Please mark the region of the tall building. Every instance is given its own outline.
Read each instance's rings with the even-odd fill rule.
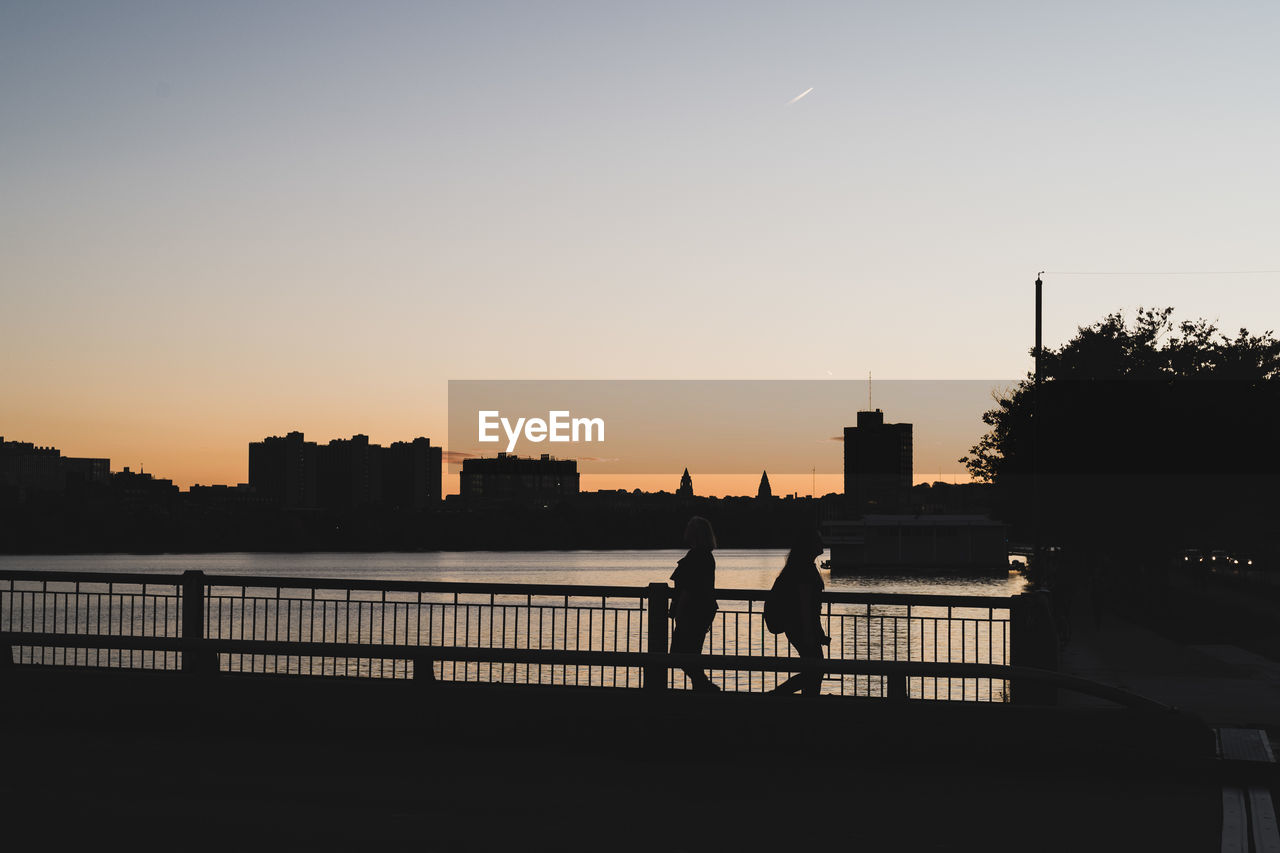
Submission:
[[[417,510],[436,508],[442,498],[442,448],[432,447],[429,439],[420,437],[408,442],[395,442],[386,448],[369,442],[368,436],[358,434],[349,439],[335,439],[323,445],[304,440],[303,433],[294,431],[283,437],[271,437],[249,444],[249,484],[255,492],[279,506],[290,508],[320,508],[342,510],[371,505]]]
[[[694,495],[692,481],[691,477],[687,468],[683,472],[676,494],[685,497],[691,497]]]
[[[293,431],[282,437],[269,437],[249,444],[249,485],[260,495],[285,508],[315,508],[318,504],[317,467],[317,443],[305,441],[303,432]]]
[[[857,412],[857,426],[844,428],[844,491],[856,512],[895,512],[908,506],[913,473],[913,444],[911,424],[886,424],[881,409]]]
[[[441,501],[442,473],[442,448],[431,446],[430,439],[419,437],[410,442],[394,442],[382,452],[383,494],[383,503],[389,507],[419,510],[434,508]]]
[[[28,442],[7,441],[0,435],[0,489],[21,501],[33,493],[63,493],[68,489],[90,484],[105,485],[110,482],[110,460],[105,458],[87,458],[63,457],[57,448],[38,446]]]
[[[36,446],[31,443],[6,441],[0,436],[0,480],[26,492],[62,492],[65,487],[65,479],[62,467],[61,454],[57,448]]]
[[[494,458],[476,458],[464,460],[460,478],[460,495],[467,502],[473,504],[518,503],[534,506],[551,506],[579,492],[579,477],[576,460],[560,460],[545,454],[538,458],[523,458],[512,454],[500,453]]]
[[[370,443],[367,435],[357,434],[350,439],[335,439],[317,448],[317,489],[320,505],[329,509],[345,510],[382,502],[382,449],[380,445]]]

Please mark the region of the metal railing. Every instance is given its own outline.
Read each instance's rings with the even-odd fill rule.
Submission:
[[[1010,663],[1012,598],[827,592],[822,596],[822,622],[831,642],[826,654],[833,660],[1006,665]],[[786,657],[794,654],[785,636],[769,633],[763,620],[764,592],[757,590],[717,590],[720,607],[705,649],[712,654]],[[914,698],[1006,701],[1008,684],[1001,678],[947,678],[916,676],[908,680],[908,694]],[[863,696],[886,696],[886,680],[875,675],[850,673],[825,679],[824,692]],[[711,677],[726,689],[759,691],[773,688],[787,673],[748,673],[741,671],[712,670]],[[682,685],[688,680],[677,670],[671,676],[674,685]]]
[[[204,575],[165,575],[0,571],[0,625],[13,663],[26,664],[380,678],[422,678],[428,666],[432,680],[621,687],[688,687],[680,668],[653,662],[669,648],[668,586],[633,587],[380,581]],[[1023,595],[1011,598],[826,592],[822,601],[822,620],[831,639],[822,692],[858,696],[890,696],[890,674],[859,662],[928,665],[892,671],[903,674],[902,692],[912,698],[1003,702],[1010,700],[1009,680],[998,676],[1013,663],[1013,616]],[[784,635],[770,634],[763,621],[764,590],[718,589],[720,608],[705,646],[709,675],[725,690],[762,693],[802,668]],[[746,665],[752,661],[774,661],[768,666]]]
[[[163,638],[179,637],[182,585],[180,576],[104,573],[14,572],[0,572],[0,630],[6,633],[39,632],[55,635],[90,635],[98,637]],[[14,646],[11,653],[15,663],[123,668],[176,669],[181,665],[180,652],[141,645],[129,648],[103,645],[95,647]]]

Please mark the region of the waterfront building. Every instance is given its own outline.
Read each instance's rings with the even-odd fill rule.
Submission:
[[[429,438],[419,437],[409,442],[394,442],[382,452],[383,492],[383,502],[387,507],[418,510],[434,508],[441,502],[442,482],[442,448],[432,446]]]
[[[380,502],[382,487],[382,446],[370,443],[367,435],[357,434],[348,439],[335,439],[317,448],[317,492],[320,505],[328,509],[347,510]]]
[[[36,446],[31,443],[5,441],[0,437],[0,476],[6,484],[10,484],[23,492],[60,492],[66,487],[61,462],[61,454],[57,448]]]
[[[313,508],[318,505],[317,466],[317,443],[306,441],[302,432],[294,431],[283,437],[270,437],[249,444],[249,484],[255,492],[270,501],[287,508]]]
[[[206,486],[194,483],[187,491],[188,498],[193,504],[206,507],[223,509],[240,508],[254,509],[275,506],[278,502],[260,494],[246,482],[232,486],[219,484]]]
[[[29,442],[7,441],[0,435],[0,491],[22,503],[31,493],[65,493],[69,485],[75,487],[87,484],[106,485],[110,482],[110,460],[105,458],[89,458],[63,457],[59,449],[51,446],[38,446]]]
[[[119,503],[126,506],[154,506],[169,507],[177,500],[180,490],[170,479],[156,477],[143,471],[133,472],[127,465],[122,471],[111,474],[111,486]]]
[[[109,484],[111,479],[110,462],[109,458],[94,458],[64,457],[62,461],[65,474],[65,480],[68,487],[85,484],[104,485]]]
[[[870,514],[854,520],[829,520],[822,523],[823,537],[830,550],[830,565],[833,570],[880,568],[1001,569],[1009,564],[1006,526],[983,515],[898,515]]]
[[[579,493],[579,477],[576,460],[561,460],[544,453],[538,458],[527,458],[500,452],[497,457],[465,459],[460,476],[460,496],[469,504],[517,503],[532,506],[551,506]]]
[[[279,506],[292,509],[321,508],[342,510],[371,505],[418,510],[433,508],[440,504],[442,488],[442,448],[432,446],[429,438],[419,437],[407,442],[394,442],[388,447],[369,442],[368,435],[357,434],[348,439],[335,439],[323,445],[305,440],[303,433],[294,431],[283,437],[271,437],[249,444],[249,485],[260,495]]]
[[[913,475],[913,448],[912,423],[885,424],[883,410],[857,412],[857,426],[844,428],[844,492],[854,513],[898,511],[908,505]]]

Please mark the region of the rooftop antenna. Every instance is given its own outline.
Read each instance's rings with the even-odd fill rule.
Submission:
[[[872,407],[872,388],[871,386],[872,374],[870,370],[868,372],[868,411],[874,411]]]

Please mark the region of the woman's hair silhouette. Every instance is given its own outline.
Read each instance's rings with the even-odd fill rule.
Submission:
[[[685,530],[684,537],[685,544],[691,548],[705,548],[714,550],[717,546],[716,538],[710,522],[705,518],[698,516],[693,516],[689,520]]]

